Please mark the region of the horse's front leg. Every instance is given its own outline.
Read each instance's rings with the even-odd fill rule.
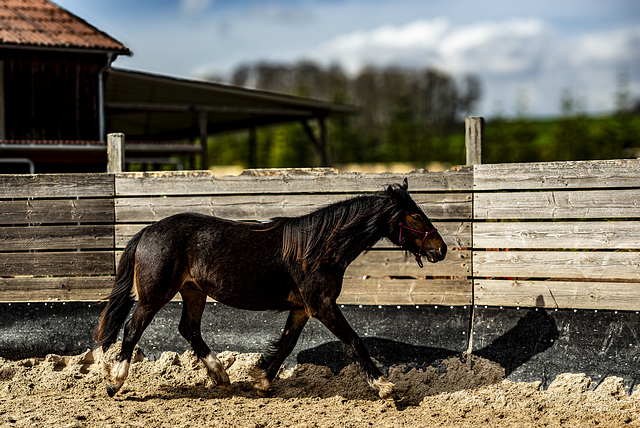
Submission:
[[[335,301],[327,299],[318,305],[314,317],[323,323],[344,345],[349,356],[355,361],[360,364],[364,371],[367,381],[372,388],[377,391],[379,396],[384,399],[391,398],[398,399],[395,390],[395,385],[387,380],[371,359],[369,353],[362,340],[351,327],[335,302]]]
[[[268,352],[261,360],[258,366],[251,373],[254,378],[254,386],[258,394],[263,397],[268,395],[268,391],[283,362],[291,352],[295,346],[302,330],[308,321],[309,317],[304,309],[292,309],[289,313],[285,327],[281,336],[277,341],[272,344]]]

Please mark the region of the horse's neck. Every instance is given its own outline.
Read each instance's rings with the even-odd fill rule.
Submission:
[[[379,241],[386,236],[387,232],[384,228],[387,222],[380,218],[379,217],[377,226],[374,230],[367,233],[363,232],[361,237],[353,236],[355,239],[348,243],[352,248],[347,252],[348,256],[345,261],[347,265],[354,261],[361,253],[372,247]],[[359,220],[363,224],[354,227],[354,230],[363,230],[369,220],[369,216],[363,217]],[[371,215],[375,215],[379,213],[374,213]]]

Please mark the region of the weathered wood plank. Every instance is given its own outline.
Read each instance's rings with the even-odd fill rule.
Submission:
[[[80,222],[91,223],[111,223],[115,219],[113,199],[90,199],[28,200],[24,199],[11,201],[5,200],[0,200],[0,224],[8,224],[12,225],[25,224],[58,223],[76,223]]]
[[[114,275],[114,251],[76,251],[74,252],[39,252],[17,253],[0,253],[0,276],[45,275],[57,276],[68,275]]]
[[[438,229],[441,235],[444,239],[449,249],[460,248],[466,248],[471,247],[471,223],[467,222],[433,222],[434,226]],[[119,249],[123,249],[131,238],[139,231],[151,223],[145,223],[143,224],[116,224],[115,233],[115,247]],[[398,248],[387,240],[383,239],[373,248]]]
[[[379,278],[393,276],[409,276],[417,278],[428,276],[447,276],[465,277],[470,275],[471,267],[470,251],[449,251],[444,261],[436,263],[430,263],[424,260],[424,269],[418,266],[413,256],[402,251],[373,250],[360,256],[346,269],[345,277],[375,277]]]
[[[528,248],[545,249],[640,249],[640,221],[595,221],[573,222],[521,222],[503,222],[473,223],[473,240],[475,249],[486,248],[515,248],[524,249]]]
[[[518,278],[566,278],[589,279],[606,279],[610,280],[621,279],[640,280],[640,252],[599,251],[595,252],[573,251],[473,251],[473,274],[477,277]]]
[[[336,170],[327,169],[305,170],[273,170],[251,171],[236,177],[216,177],[209,171],[134,173],[116,174],[116,192],[117,196],[236,194],[331,193],[366,193],[380,191],[390,184],[399,183],[407,176],[409,184],[409,191],[451,191],[472,190],[472,169],[461,169],[442,172],[428,172],[420,170],[404,174],[377,174],[343,173],[338,174]]]
[[[114,195],[114,176],[110,174],[39,174],[35,175],[25,174],[14,175],[0,174],[0,198],[55,198],[60,197],[64,198],[77,197],[108,197]]]
[[[98,276],[96,277],[62,277],[36,278],[30,277],[0,278],[0,302],[26,302],[49,301],[81,301],[85,300],[94,301],[101,300],[108,297],[113,285],[113,276]]]
[[[506,306],[583,309],[621,310],[640,311],[640,283],[596,282],[540,281],[481,280],[476,279],[474,283],[475,304],[491,306]]]
[[[424,259],[424,268],[419,268],[413,256],[408,256],[401,250],[374,250],[360,256],[349,266],[345,274],[345,278],[377,278],[400,277],[413,277],[421,279],[432,276],[439,277],[466,277],[470,275],[471,267],[470,251],[450,251],[445,260],[437,263],[429,263]],[[117,266],[124,251],[116,251],[115,257]]]
[[[116,218],[117,222],[153,222],[172,215],[185,212],[195,212],[225,218],[237,220],[266,220],[276,217],[289,217],[307,214],[324,206],[347,199],[349,195],[341,195],[319,194],[317,195],[259,195],[237,196],[198,196],[147,198],[117,198],[115,204]],[[450,194],[417,194],[412,197],[431,219],[471,219],[471,194],[452,193]]]
[[[479,165],[474,167],[474,189],[479,191],[490,190],[556,189],[614,188],[640,187],[640,160],[634,159],[627,160],[595,161],[498,164]]]
[[[40,226],[6,227],[0,227],[0,251],[50,250],[81,249],[112,249],[114,242],[114,225],[76,225],[74,226]]]
[[[472,285],[470,280],[420,279],[345,279],[342,292],[337,301],[341,304],[386,305],[428,305],[461,306],[472,304]]]
[[[474,219],[524,219],[615,218],[640,218],[640,189],[624,189],[615,191],[603,190],[582,191],[524,192],[502,193],[478,193],[474,195]]]

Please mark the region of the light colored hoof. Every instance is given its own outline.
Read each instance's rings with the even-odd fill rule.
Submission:
[[[395,390],[395,385],[387,380],[384,376],[382,376],[372,384],[373,388],[377,390],[380,398],[385,399],[390,399],[397,400],[398,398],[397,394]]]

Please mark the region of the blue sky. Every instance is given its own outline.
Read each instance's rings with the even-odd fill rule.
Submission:
[[[474,114],[486,116],[526,114],[540,116],[560,114],[560,99],[563,91],[571,91],[583,111],[598,114],[614,109],[618,78],[622,73],[628,77],[628,88],[634,99],[640,98],[640,0],[538,0],[525,2],[513,0],[422,0],[275,0],[269,1],[223,0],[53,0],[120,41],[134,52],[134,56],[117,58],[114,66],[188,78],[200,78],[209,73],[224,75],[240,64],[259,61],[292,62],[304,59],[326,65],[337,63],[352,74],[366,65],[420,67],[432,66],[457,76],[475,72],[483,82],[483,99]]]

